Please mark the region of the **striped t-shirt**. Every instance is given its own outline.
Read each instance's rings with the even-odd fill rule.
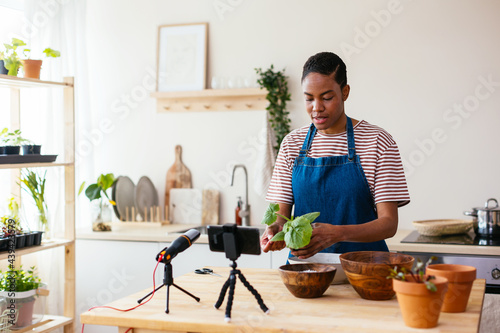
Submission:
[[[375,203],[394,201],[398,202],[398,206],[406,205],[410,199],[401,159],[397,145],[389,133],[381,128],[362,120],[354,126],[354,131],[356,154],[360,156],[360,161],[371,191]],[[266,201],[293,204],[292,181],[292,171],[295,159],[298,155],[308,132],[309,126],[304,126],[289,133],[282,142],[266,197]],[[347,155],[347,132],[329,135],[317,131],[307,156],[314,158],[332,156]]]

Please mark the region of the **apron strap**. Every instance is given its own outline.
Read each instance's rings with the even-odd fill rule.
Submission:
[[[347,135],[348,153],[348,160],[351,161],[353,160],[356,154],[355,147],[354,133],[353,128],[352,121],[347,115],[346,117],[347,121],[346,126]]]
[[[313,123],[311,124],[306,137],[303,143],[302,147],[299,152],[299,157],[307,157],[308,150],[310,149],[313,140],[317,130]]]

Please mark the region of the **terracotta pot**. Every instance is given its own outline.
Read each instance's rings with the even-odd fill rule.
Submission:
[[[431,328],[437,326],[438,321],[443,301],[448,285],[448,280],[442,277],[437,277],[432,281],[436,285],[437,291],[433,292],[427,289],[424,283],[416,283],[410,275],[406,275],[406,281],[397,280],[393,279],[393,287],[396,294],[405,325],[415,328]]]
[[[473,283],[476,278],[476,267],[452,264],[434,264],[428,266],[426,270],[427,274],[446,278],[449,282],[442,309],[443,312],[449,312],[453,313],[462,312],[466,310]]]
[[[29,59],[27,60],[22,60],[22,62],[24,70],[24,77],[27,78],[32,78],[39,79],[40,77],[40,73],[42,64],[42,60],[33,60]]]

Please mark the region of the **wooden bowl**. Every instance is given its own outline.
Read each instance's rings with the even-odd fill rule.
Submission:
[[[362,298],[372,300],[387,300],[392,298],[395,294],[392,287],[392,279],[387,279],[390,270],[396,267],[400,270],[404,267],[409,271],[413,267],[414,258],[409,255],[398,253],[374,251],[360,251],[358,252],[351,252],[345,253],[340,256],[341,263],[350,283],[356,291]]]
[[[332,282],[336,272],[336,268],[330,265],[311,263],[306,264],[290,264],[279,267],[279,272],[283,282],[287,288],[295,297],[302,298],[314,298],[322,296]]]

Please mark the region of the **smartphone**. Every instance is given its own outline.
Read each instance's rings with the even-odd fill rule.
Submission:
[[[259,228],[241,227],[234,224],[227,224],[225,225],[211,225],[207,226],[207,230],[210,250],[214,252],[232,252],[236,251],[239,254],[243,254],[260,255],[261,253]],[[224,239],[228,240],[227,236],[234,236],[234,243],[225,244]],[[237,249],[227,248],[236,245]]]

